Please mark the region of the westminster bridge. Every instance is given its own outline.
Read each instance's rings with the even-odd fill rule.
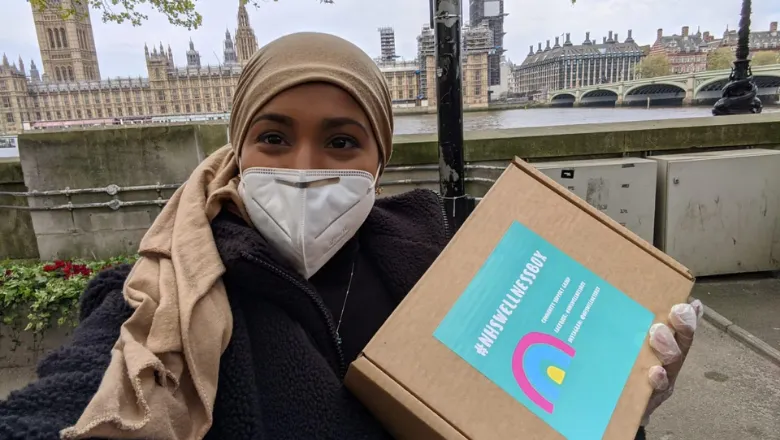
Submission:
[[[721,91],[728,81],[730,70],[716,70],[694,73],[664,76],[630,81],[609,83],[547,92],[547,99],[551,106],[638,106],[711,104],[721,97]],[[759,95],[763,102],[769,104],[777,104],[780,85],[780,64],[754,67],[753,72]]]

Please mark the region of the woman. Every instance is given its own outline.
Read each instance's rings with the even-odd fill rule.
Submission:
[[[0,439],[102,438],[167,439],[377,439],[389,436],[341,384],[347,367],[438,255],[450,238],[442,216],[438,195],[420,190],[374,202],[375,184],[391,155],[393,126],[390,94],[375,63],[356,46],[331,35],[303,33],[280,38],[260,50],[244,68],[235,94],[229,144],[206,159],[168,203],[140,245],[141,259],[134,265],[100,273],[82,297],[81,320],[71,344],[49,355],[38,367],[39,380],[0,403]],[[689,347],[702,307],[698,304],[676,306],[669,315],[677,335],[660,323],[652,328],[650,341],[666,368],[656,367],[649,374],[657,393],[651,398],[648,414],[667,397]]]

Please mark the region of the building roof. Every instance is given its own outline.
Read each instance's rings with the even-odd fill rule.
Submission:
[[[710,46],[710,45],[704,38],[700,32],[694,34],[684,35],[679,35],[663,36],[658,39],[654,45],[659,45],[664,48],[667,52],[674,53],[689,53],[706,52]]]
[[[137,88],[149,88],[149,83],[148,78],[137,77],[139,78],[119,78],[102,80],[64,82],[35,82],[29,83],[29,90],[33,92],[41,93],[48,92],[82,91],[91,90],[118,89]]]
[[[556,37],[554,46],[550,47],[550,40],[547,40],[547,45],[543,50],[541,43],[538,43],[538,49],[532,54],[530,53],[520,66],[524,66],[553,61],[558,59],[572,57],[591,57],[602,56],[608,54],[630,54],[641,55],[642,51],[631,36],[631,32],[629,30],[629,37],[623,42],[618,42],[613,36],[612,31],[606,42],[598,43],[590,39],[590,33],[586,33],[586,40],[581,45],[575,45],[571,43],[570,34],[566,34],[566,39],[561,46],[559,42],[560,37]]]
[[[780,48],[780,34],[777,30],[777,23],[773,22],[770,26],[770,30],[766,31],[751,31],[749,41],[749,47],[752,49]],[[738,41],[738,35],[736,30],[727,30],[724,33],[722,43],[722,45],[727,45],[729,46],[736,45]]]

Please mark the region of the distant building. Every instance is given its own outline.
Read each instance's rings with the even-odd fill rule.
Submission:
[[[500,63],[505,52],[504,43],[504,17],[507,15],[504,11],[504,0],[470,0],[469,4],[470,22],[473,26],[479,26],[484,23],[490,30],[493,44],[488,53],[489,75],[488,86],[497,86],[501,84],[501,70]]]
[[[420,102],[420,81],[421,71],[418,63],[414,61],[397,61],[383,62],[379,61],[378,65],[383,74],[388,86],[394,106],[398,107],[417,106]]]
[[[514,68],[513,77],[514,93],[530,96],[558,90],[611,82],[630,81],[635,79],[635,70],[644,55],[642,50],[632,38],[632,31],[629,29],[627,38],[621,43],[617,34],[610,31],[608,37],[604,37],[601,43],[591,39],[589,31],[583,43],[578,45],[573,44],[568,33],[564,42],[560,44],[559,37],[555,37],[555,44],[551,48],[549,39],[545,48],[539,43],[536,52],[532,45],[528,55],[521,65]]]
[[[378,29],[380,34],[380,46],[381,54],[380,58],[381,62],[393,62],[397,57],[396,52],[395,35],[393,27],[383,27]]]
[[[780,35],[778,32],[778,22],[771,22],[768,31],[751,31],[749,39],[749,47],[751,53],[759,52],[763,51],[780,52]],[[736,30],[731,30],[727,29],[724,33],[723,38],[720,42],[720,46],[724,46],[736,48],[738,40],[738,35]]]
[[[248,14],[245,6],[243,2],[239,2],[239,7],[237,17],[237,28],[235,32],[235,41],[237,56],[239,63],[245,64],[249,59],[258,49],[258,43],[253,29],[250,24]]]
[[[658,29],[656,41],[651,47],[650,54],[661,54],[666,55],[669,61],[671,74],[676,74],[702,72],[707,70],[707,57],[709,52],[717,48],[719,44],[709,32],[702,33],[698,31],[694,34],[690,34],[688,26],[683,26],[680,35],[663,35],[663,29]]]
[[[420,34],[417,38],[418,56],[418,62],[422,73],[420,83],[420,98],[428,102],[436,100],[435,88],[436,84],[436,80],[434,75],[436,62],[435,57],[435,51],[436,49],[434,32],[428,24],[424,25]]]
[[[462,91],[464,105],[474,108],[488,106],[489,79],[488,68],[488,58],[493,42],[493,33],[485,22],[477,26],[465,25],[462,30]],[[424,25],[420,34],[417,38],[418,44],[418,64],[420,68],[420,85],[419,92],[422,105],[427,105],[433,107],[437,105],[436,83],[437,83],[434,33],[429,25]]]
[[[101,79],[88,8],[76,5],[81,14],[63,19],[53,12],[40,12],[33,6],[33,15],[44,68],[42,76],[33,62],[30,66],[29,77],[22,60],[10,65],[6,56],[0,66],[0,133],[18,133],[31,126],[54,126],[63,121],[82,120],[108,124],[114,118],[131,120],[159,115],[229,112],[233,94],[242,66],[258,48],[245,7],[240,4],[235,42],[227,30],[223,44],[223,63],[216,65],[204,65],[191,40],[186,54],[186,66],[176,66],[171,48],[144,46],[148,77]]]
[[[33,18],[43,65],[44,76],[43,80],[57,83],[100,79],[100,73],[87,1],[66,5],[75,8],[75,13],[67,19],[62,19],[53,11],[40,11],[33,6]]]

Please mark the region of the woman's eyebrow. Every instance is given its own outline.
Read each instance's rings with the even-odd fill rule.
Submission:
[[[294,119],[288,116],[280,114],[274,113],[265,113],[257,116],[252,120],[252,124],[262,121],[269,121],[278,123],[292,127],[295,123]]]
[[[341,127],[347,125],[353,125],[359,128],[367,135],[369,134],[367,128],[363,124],[356,120],[351,118],[345,117],[337,117],[335,118],[327,118],[323,120],[322,126],[324,130],[331,129]]]

